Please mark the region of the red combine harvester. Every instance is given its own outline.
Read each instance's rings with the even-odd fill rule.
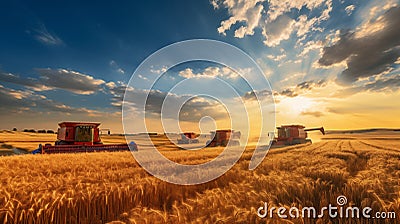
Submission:
[[[273,147],[275,144],[276,146],[283,145],[291,145],[308,143],[312,143],[311,139],[307,139],[307,132],[309,131],[313,131],[317,130],[321,131],[322,134],[325,135],[325,131],[323,127],[317,128],[313,128],[305,129],[305,126],[299,125],[282,125],[281,127],[277,127],[278,133],[278,137],[275,138],[272,143]]]
[[[206,147],[210,147],[223,146],[223,147],[230,146],[239,146],[240,144],[239,139],[240,141],[241,134],[239,131],[229,130],[215,130],[217,131],[212,131],[211,134],[212,139],[207,141],[206,146]]]
[[[133,142],[126,144],[103,144],[101,141],[99,133],[100,133],[99,128],[100,123],[86,122],[63,122],[58,124],[59,126],[57,134],[57,140],[54,146],[50,144],[46,144],[43,146],[40,144],[38,149],[35,150],[31,153],[36,154],[70,153],[87,152],[114,151],[129,151],[131,146],[133,151],[138,151],[137,145]]]
[[[177,139],[178,144],[190,144],[199,143],[199,142],[198,138],[197,140],[198,134],[191,132],[180,133],[180,138]]]

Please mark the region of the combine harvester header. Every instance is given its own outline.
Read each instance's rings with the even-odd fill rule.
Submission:
[[[134,152],[138,150],[136,143],[132,142],[128,144],[102,144],[100,137],[100,131],[99,129],[100,123],[90,122],[61,122],[59,126],[57,134],[57,140],[54,146],[50,144],[45,144],[43,147],[41,143],[38,148],[31,153],[35,154],[39,154],[68,153],[89,152],[112,151],[129,151],[130,147]]]

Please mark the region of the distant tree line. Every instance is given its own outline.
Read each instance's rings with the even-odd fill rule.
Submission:
[[[52,130],[47,130],[41,129],[36,131],[35,129],[24,129],[23,132],[36,133],[46,133],[53,134],[56,133]],[[17,129],[15,128],[13,128],[13,131],[17,131]]]

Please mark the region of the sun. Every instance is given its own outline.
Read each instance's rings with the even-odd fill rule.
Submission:
[[[310,98],[305,97],[301,96],[296,96],[298,97],[293,97],[289,98],[289,97],[282,99],[280,103],[282,107],[283,108],[284,108],[286,112],[292,115],[299,115],[303,112],[310,111],[315,109],[316,103]]]

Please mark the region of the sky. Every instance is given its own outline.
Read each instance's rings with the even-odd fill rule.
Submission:
[[[303,124],[308,127],[323,126],[327,129],[354,129],[380,127],[399,128],[400,92],[400,2],[395,0],[377,1],[285,0],[191,0],[151,1],[118,1],[117,3],[68,1],[1,1],[0,6],[0,129],[24,128],[47,129],[56,129],[59,121],[100,121],[103,128],[109,128],[114,132],[122,133],[122,102],[125,91],[129,91],[135,99],[147,94],[151,97],[146,106],[150,131],[160,131],[159,122],[161,104],[174,85],[186,79],[191,80],[186,91],[173,93],[178,100],[193,87],[201,85],[217,86],[215,79],[223,80],[233,86],[241,99],[248,103],[252,101],[251,92],[263,93],[274,98],[276,125],[287,124]],[[239,71],[234,71],[223,65],[202,61],[183,63],[167,70],[162,64],[155,64],[148,72],[137,77],[144,83],[153,75],[164,75],[151,89],[142,88],[138,81],[133,88],[127,87],[133,73],[146,58],[158,50],[171,44],[192,39],[211,39],[225,42],[237,47],[254,59],[271,85],[268,89],[249,89],[240,73],[252,74],[253,70],[244,67]],[[203,131],[227,125],[227,111],[217,100],[204,97],[196,97],[187,102],[179,115],[184,130]],[[208,116],[214,119],[215,123],[198,122]],[[141,108],[133,102],[131,106],[137,111]],[[260,122],[258,118],[253,118],[252,123]]]

